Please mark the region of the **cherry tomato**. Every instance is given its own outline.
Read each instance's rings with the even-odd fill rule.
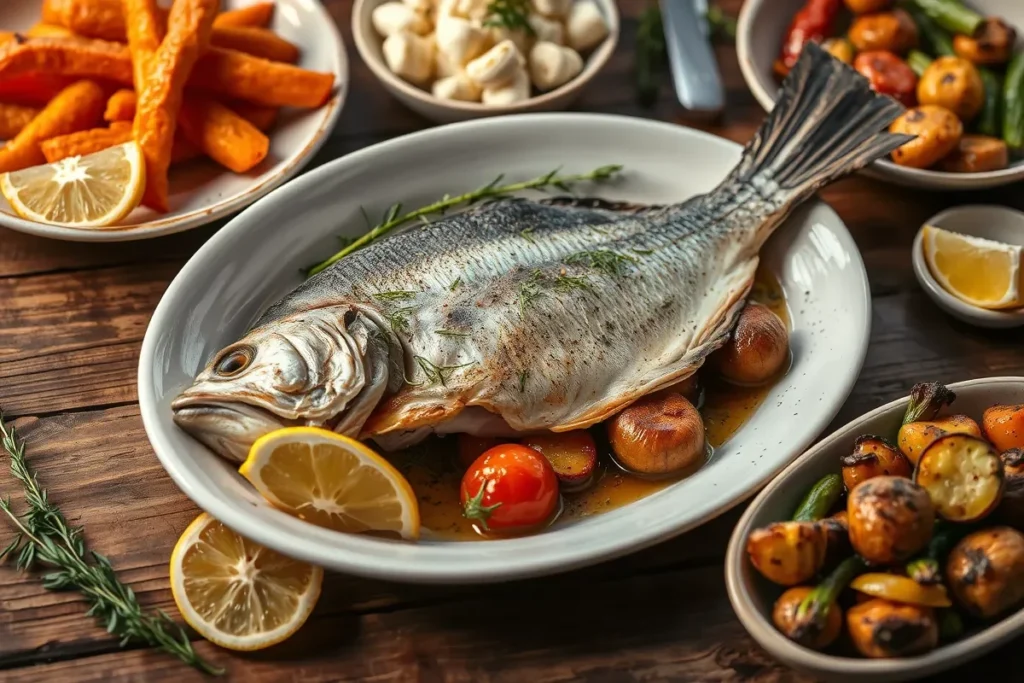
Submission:
[[[558,480],[548,460],[535,450],[518,444],[503,444],[490,449],[478,458],[464,474],[461,485],[461,499],[464,515],[478,524],[485,530],[520,529],[539,525],[549,521],[556,509],[559,497]]]
[[[483,437],[460,433],[458,436],[458,459],[463,468],[469,468],[484,452],[505,442],[495,437]]]
[[[876,92],[890,96],[907,106],[913,106],[916,102],[917,76],[909,66],[894,53],[882,50],[859,53],[854,61],[853,67],[869,80],[871,86]]]

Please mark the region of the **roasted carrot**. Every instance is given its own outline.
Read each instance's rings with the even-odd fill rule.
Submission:
[[[0,101],[38,107],[43,107],[68,85],[74,83],[77,79],[47,74],[28,74],[0,81]]]
[[[0,103],[0,140],[8,140],[13,138],[38,115],[41,110],[35,107],[9,103]]]
[[[76,34],[62,26],[43,23],[37,23],[26,31],[24,35],[28,37],[72,37]]]
[[[278,113],[277,108],[237,101],[228,103],[227,107],[261,131],[265,132],[271,128],[276,120]],[[129,89],[123,89],[114,93],[107,102],[104,118],[109,122],[124,121],[131,121],[135,118],[136,102],[137,98],[135,92]],[[186,101],[191,97],[186,92]]]
[[[179,124],[186,139],[215,161],[237,173],[245,173],[259,164],[267,155],[269,148],[269,139],[252,124],[224,105],[206,98],[189,98],[183,103],[179,116]]]
[[[233,49],[266,59],[274,61],[293,63],[299,59],[299,49],[293,44],[267,29],[255,27],[222,27],[216,29],[212,35],[211,44],[222,48]]]
[[[147,185],[143,200],[146,205],[159,211],[169,210],[167,171],[170,165],[176,120],[180,109],[186,82],[199,57],[209,44],[213,24],[219,5],[219,0],[178,0],[171,8],[167,22],[167,34],[156,53],[147,59],[145,66],[145,77],[136,82],[137,104],[134,125],[134,135],[142,150],[146,163]],[[129,37],[133,58],[139,48],[143,51],[147,51],[146,36],[135,36],[133,17],[140,13],[146,21],[147,7],[153,0],[125,0],[126,13],[130,30]]]
[[[133,121],[135,114],[137,99],[135,91],[130,89],[122,89],[117,91],[108,99],[104,115],[104,119],[109,122],[116,122]]]
[[[228,104],[229,108],[246,120],[258,129],[265,132],[271,128],[277,119],[278,109],[274,107],[269,107],[241,102]]]
[[[266,27],[270,22],[274,9],[274,2],[259,2],[245,7],[220,13],[214,21],[214,28],[231,27]]]
[[[334,74],[307,70],[291,65],[262,59],[237,51],[211,47],[199,60],[188,82],[188,86],[215,93],[219,96],[269,106],[320,107],[330,98],[334,83]],[[105,79],[125,85],[132,85],[132,59],[128,48],[122,44],[106,41],[71,38],[32,38],[20,43],[9,43],[0,47],[0,93],[5,79],[26,74],[58,75]]]
[[[0,173],[13,171],[45,163],[45,157],[40,148],[41,141],[93,127],[100,122],[105,100],[103,89],[93,81],[79,81],[63,90],[13,139],[0,150]]]
[[[62,26],[81,36],[106,40],[125,41],[126,35],[124,12],[121,0],[44,0],[42,11],[42,19],[45,23]]]
[[[126,122],[119,122],[109,128],[96,128],[77,132],[52,138],[39,144],[47,163],[55,163],[68,157],[88,155],[116,145],[122,144],[132,139],[132,125]]]

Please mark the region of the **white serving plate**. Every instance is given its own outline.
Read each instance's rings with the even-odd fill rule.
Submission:
[[[320,109],[283,109],[270,133],[270,153],[261,164],[247,174],[235,174],[207,160],[185,163],[170,170],[170,212],[162,214],[140,206],[121,225],[105,230],[73,229],[29,221],[15,215],[0,195],[0,226],[45,237],[74,241],[114,242],[153,238],[202,226],[242,209],[279,186],[300,171],[324,143],[336,124],[348,90],[349,74],[345,48],[334,21],[319,0],[275,0],[276,6],[270,28],[301,48],[299,67],[336,74],[334,96]],[[42,0],[2,0],[0,4],[0,29],[23,30],[38,22],[41,15]],[[222,0],[223,9],[244,7],[258,0]]]
[[[618,182],[592,190],[604,198],[667,204],[712,189],[740,158],[740,145],[695,130],[636,118],[582,114],[524,114],[448,125],[387,141],[326,164],[260,200],[212,237],[174,279],[154,313],[141,350],[138,391],[144,424],[159,459],[180,488],[202,508],[243,535],[287,554],[335,570],[384,579],[436,583],[494,582],[567,570],[619,556],[662,541],[706,522],[753,494],[808,446],[833,418],[850,392],[863,362],[870,329],[870,298],[865,270],[854,242],[837,214],[817,200],[804,207],[770,240],[762,256],[780,278],[791,306],[793,368],[771,391],[761,408],[700,472],[642,500],[608,513],[558,526],[534,536],[483,542],[397,541],[334,532],[305,523],[269,506],[235,470],[173,424],[169,404],[214,353],[240,336],[261,310],[301,283],[300,269],[335,252],[339,237],[360,235],[366,229],[360,207],[375,217],[397,200],[412,208],[487,183],[502,171],[508,179],[527,179],[561,166],[566,173],[584,172],[609,163],[623,163],[626,175]]]

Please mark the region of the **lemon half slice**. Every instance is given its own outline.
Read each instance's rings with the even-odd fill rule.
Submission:
[[[247,651],[265,648],[285,640],[297,631],[307,619],[319,597],[323,574],[321,568],[294,560],[245,539],[205,513],[194,520],[182,534],[172,552],[170,564],[170,579],[173,597],[185,621],[203,637],[224,648]]]
[[[925,260],[932,274],[943,288],[951,294],[968,303],[986,309],[1003,309],[1019,307],[1024,303],[1024,284],[1022,280],[1021,259],[1022,247],[952,232],[931,226],[925,226],[923,234],[923,245]]]
[[[136,142],[132,141],[85,156],[70,157],[57,162],[33,167],[0,175],[0,190],[12,208],[20,217],[37,222],[73,228],[103,228],[116,224],[127,216],[140,202],[145,186],[145,166],[140,148]]]
[[[239,470],[269,502],[293,515],[317,525],[338,531],[358,533],[367,531],[390,532],[407,539],[418,538],[420,519],[416,496],[407,480],[387,461],[360,442],[323,429],[308,427],[290,427],[277,430],[258,439],[251,448],[248,457]]]

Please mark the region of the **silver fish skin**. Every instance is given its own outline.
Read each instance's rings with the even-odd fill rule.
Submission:
[[[714,191],[676,205],[624,213],[595,208],[548,205],[519,198],[494,202],[378,242],[352,254],[307,281],[263,314],[244,338],[220,352],[172,405],[177,423],[223,456],[239,460],[269,425],[314,424],[360,438],[372,438],[387,451],[409,445],[432,433],[464,432],[490,435],[582,429],[608,418],[645,395],[689,377],[726,340],[750,290],[762,245],[794,208],[827,183],[889,153],[908,138],[880,132],[903,110],[893,99],[874,94],[863,78],[813,45],[808,47],[784,84],[778,103],[745,152],[738,166]]]

